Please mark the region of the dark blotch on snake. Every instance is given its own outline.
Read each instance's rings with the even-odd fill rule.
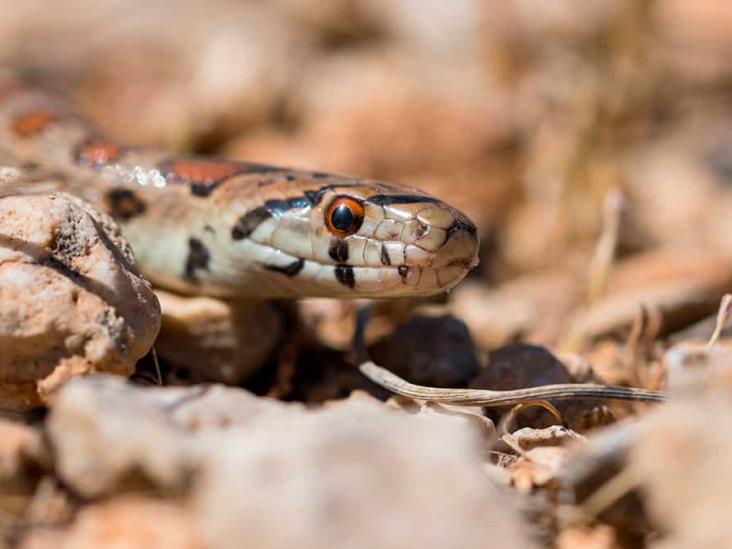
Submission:
[[[189,253],[185,263],[184,276],[187,280],[196,281],[196,270],[203,269],[207,271],[210,259],[210,253],[203,243],[197,238],[191,237],[188,242],[189,246]]]
[[[432,197],[421,195],[416,195],[396,194],[392,195],[384,194],[378,194],[370,197],[366,199],[366,202],[374,205],[383,206],[394,204],[430,203],[441,203],[438,199]]]
[[[382,244],[381,248],[381,252],[380,259],[382,264],[386,266],[390,266],[391,264],[391,260],[387,249],[385,245]]]
[[[278,272],[284,274],[289,277],[297,276],[301,271],[304,267],[305,263],[304,259],[301,258],[285,266],[265,265],[265,268],[268,270]]]
[[[316,191],[304,191],[305,196],[311,204],[316,205],[320,203],[325,193],[325,189],[321,188],[320,190]]]
[[[346,263],[349,258],[349,246],[347,241],[341,238],[335,237],[331,239],[331,240],[328,252],[331,259],[338,263]]]
[[[291,209],[297,209],[309,207],[313,204],[307,196],[290,198],[286,200],[282,199],[269,200],[262,206],[254,209],[241,216],[232,229],[232,238],[235,240],[241,240],[250,236],[253,231],[263,222],[270,218],[279,216]]]
[[[239,218],[232,228],[231,235],[234,240],[241,240],[249,237],[254,230],[263,222],[270,218],[272,215],[270,211],[265,207],[258,207],[248,212]]]
[[[265,201],[265,208],[274,216],[280,215],[291,209],[298,209],[312,206],[310,201],[305,195],[284,200],[280,199]]]
[[[123,188],[114,188],[106,194],[104,202],[109,213],[115,218],[120,220],[127,221],[146,211],[146,203],[136,195],[131,189]]]
[[[352,266],[345,265],[337,265],[334,270],[334,274],[336,279],[342,284],[352,289],[355,287],[355,274]]]
[[[290,209],[294,209],[307,208],[311,206],[311,202],[307,196],[297,197],[291,198],[287,200],[288,206]]]
[[[357,182],[353,182],[343,181],[345,182],[323,185],[317,191],[307,190],[304,193],[305,197],[310,201],[311,205],[316,205],[320,203],[325,195],[328,191],[342,188],[357,187],[362,186],[364,183]]]
[[[274,200],[269,200],[265,202],[265,208],[271,215],[276,216],[280,215],[285,212],[289,209],[288,203],[286,200],[276,199]]]
[[[194,182],[190,184],[191,193],[196,196],[202,197],[206,197],[210,195],[215,189],[217,185],[216,183],[202,183]]]

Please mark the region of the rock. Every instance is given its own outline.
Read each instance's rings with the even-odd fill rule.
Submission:
[[[489,356],[488,364],[470,384],[475,388],[486,388],[494,390],[512,390],[542,385],[572,383],[573,381],[565,366],[547,349],[540,346],[524,344],[510,344],[493,351]]]
[[[137,388],[121,380],[105,376],[96,376],[88,379],[75,380],[62,390],[53,406],[47,425],[48,435],[56,451],[56,469],[61,478],[79,493],[88,497],[106,494],[121,486],[135,472],[141,473],[149,484],[168,489],[182,489],[192,471],[199,467],[207,452],[214,450],[198,440],[202,436],[209,436],[218,429],[225,429],[251,421],[262,413],[285,413],[296,405],[285,405],[273,400],[258,398],[246,391],[220,386],[198,386],[186,388]]]
[[[265,549],[351,547],[481,548],[488,541],[495,547],[533,547],[511,498],[499,492],[485,477],[479,431],[473,422],[437,413],[415,415],[389,410],[374,398],[353,398],[315,410],[256,397],[240,389],[217,386],[185,388],[139,388],[109,375],[72,380],[58,395],[48,422],[48,435],[56,450],[56,473],[81,496],[99,496],[123,487],[124,477],[136,472],[139,487],[140,472],[153,487],[172,489],[192,512],[186,531],[194,538],[199,532],[205,547],[228,548],[246,545]],[[182,511],[168,507],[163,514],[175,526]],[[138,506],[141,514],[158,512],[153,505]],[[144,517],[143,531],[153,526]],[[100,513],[102,508],[93,506],[88,513]],[[130,526],[130,540],[137,531]],[[108,512],[115,508],[112,498]]]
[[[448,417],[454,418],[460,421],[471,425],[476,429],[484,444],[489,445],[494,441],[496,434],[495,425],[492,420],[485,416],[480,408],[453,405],[424,401],[419,401],[406,397],[398,396],[394,396],[386,403],[388,407],[412,414],[428,415],[442,415]]]
[[[417,384],[444,387],[466,386],[479,370],[479,364],[473,341],[465,324],[457,318],[449,314],[430,315],[428,310],[422,310],[397,328],[393,333],[370,348],[368,353],[374,361]]]
[[[554,425],[543,429],[524,428],[513,432],[511,436],[519,448],[526,451],[541,446],[558,446],[567,443],[578,443],[586,441],[585,437],[563,426]]]
[[[97,549],[101,548],[132,549],[143,547],[150,549],[203,549],[204,546],[196,530],[195,522],[189,510],[176,502],[155,499],[141,496],[127,495],[85,507],[80,510],[73,523],[67,530],[62,530],[57,527],[45,529],[41,527],[32,531],[18,546],[22,549],[45,549],[51,547],[66,549]]]
[[[64,195],[29,195],[0,198],[0,240],[0,369],[0,406],[13,409],[24,409],[41,406],[69,378],[86,373],[103,371],[125,376],[132,373],[136,361],[148,352],[157,335],[160,319],[159,305],[149,285],[135,272],[131,250],[111,220],[72,197]]]
[[[297,315],[301,323],[307,330],[309,336],[320,344],[336,350],[347,351],[352,347],[358,309],[365,306],[363,300],[337,300],[326,298],[308,298],[297,301]],[[370,320],[366,328],[371,328],[374,321]],[[389,330],[394,328],[389,324]],[[365,341],[369,342],[368,336]]]
[[[14,493],[21,493],[30,496],[33,492],[35,483],[42,467],[49,462],[47,447],[43,444],[41,430],[21,423],[5,419],[0,419],[0,493],[7,495]]]
[[[528,494],[538,487],[543,487],[554,491],[558,489],[560,471],[567,459],[568,452],[565,447],[539,446],[527,451],[508,467],[513,485],[519,493]]]
[[[599,525],[595,526],[571,526],[561,531],[554,543],[557,549],[575,549],[580,547],[584,549],[615,549],[619,546],[617,537],[614,529],[606,525]]]
[[[284,318],[272,303],[260,301],[227,302],[207,297],[183,297],[156,289],[162,310],[162,321],[160,333],[155,346],[160,357],[171,364],[175,369],[184,369],[189,375],[185,376],[187,381],[198,381],[202,380],[232,384],[237,384],[259,369],[274,352],[277,345],[282,340],[284,328]]]
[[[226,448],[216,452],[197,492],[196,502],[207,541],[221,549],[240,547],[244,538],[250,546],[277,549],[297,546],[303,549],[339,547],[442,548],[517,547],[533,546],[510,502],[486,479],[470,428],[460,428],[454,419],[441,416],[408,416],[386,411],[379,405],[365,401],[355,401],[318,412],[267,418],[253,425],[246,436],[229,437]]]

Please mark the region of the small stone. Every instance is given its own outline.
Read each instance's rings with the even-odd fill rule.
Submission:
[[[271,302],[259,301],[235,301],[225,302],[211,297],[182,297],[165,291],[155,290],[162,307],[162,321],[160,333],[155,345],[159,356],[174,368],[183,368],[191,374],[189,381],[210,381],[231,384],[238,384],[255,372],[274,354],[277,344],[283,339],[284,323],[282,315]]]
[[[472,388],[487,388],[493,390],[512,390],[543,385],[569,383],[573,381],[565,366],[550,352],[544,347],[533,345],[516,343],[504,346],[492,352],[489,356],[488,364],[471,383]]]
[[[465,386],[479,370],[479,364],[474,343],[466,326],[460,319],[448,314],[431,315],[426,312],[417,314],[401,325],[389,336],[378,342],[369,349],[369,355],[377,362],[414,383],[440,387],[455,387]]]

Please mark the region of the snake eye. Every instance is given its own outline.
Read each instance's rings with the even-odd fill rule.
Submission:
[[[328,207],[325,214],[325,222],[329,231],[336,236],[341,237],[345,237],[355,233],[362,225],[365,213],[364,208],[361,202],[355,199],[348,197],[337,197]]]

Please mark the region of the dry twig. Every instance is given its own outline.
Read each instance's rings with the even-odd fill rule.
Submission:
[[[495,391],[484,389],[462,389],[426,387],[410,383],[372,362],[365,362],[360,367],[360,371],[373,382],[396,394],[416,399],[448,404],[471,406],[493,407],[545,400],[566,400],[586,398],[643,401],[664,401],[668,397],[662,392],[635,388],[589,384],[565,384],[547,385],[522,389],[503,391]]]

